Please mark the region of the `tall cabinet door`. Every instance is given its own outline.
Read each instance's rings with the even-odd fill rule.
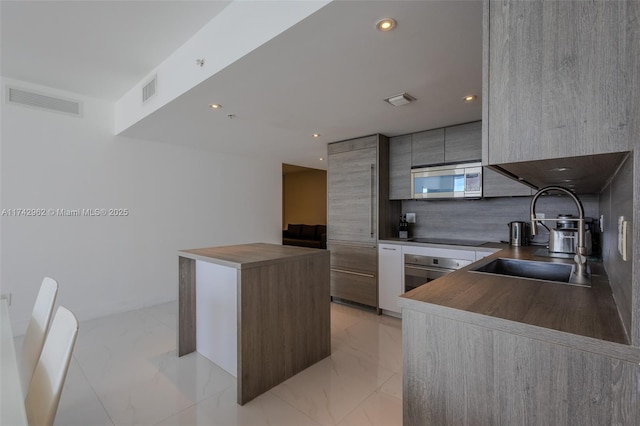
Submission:
[[[328,240],[358,242],[376,244],[377,238],[378,209],[377,204],[377,149],[372,147],[349,151],[330,153],[328,157]]]
[[[638,74],[640,47],[638,40],[638,21],[640,1],[564,1],[537,0],[533,1],[484,2],[489,12],[485,14],[485,58],[489,68],[484,70],[487,107],[483,108],[488,126],[484,142],[488,150],[488,165],[624,151],[629,149],[638,110],[638,84],[631,83],[633,76]]]
[[[412,135],[408,134],[391,138],[389,142],[389,200],[405,200],[411,198],[411,174],[412,152]]]

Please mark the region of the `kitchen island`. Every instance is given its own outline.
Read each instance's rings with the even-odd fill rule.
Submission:
[[[330,333],[329,251],[324,250],[260,243],[241,245],[184,250],[178,252],[179,269],[178,320],[178,357],[197,351],[237,378],[237,402],[241,405],[331,354]]]
[[[508,247],[473,264],[404,294],[400,299],[403,321],[403,396],[405,425],[446,424],[637,424],[640,414],[637,402],[640,398],[640,348],[630,346],[618,314],[602,264],[592,262],[592,287],[588,288],[528,279],[479,273],[469,271],[498,258],[507,258],[568,263],[573,261],[535,257],[535,247]]]

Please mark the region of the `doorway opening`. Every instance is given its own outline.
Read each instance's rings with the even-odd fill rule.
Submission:
[[[304,167],[287,164],[282,164],[282,171],[282,213],[283,244],[320,248],[326,248],[327,198],[327,172],[323,170]]]

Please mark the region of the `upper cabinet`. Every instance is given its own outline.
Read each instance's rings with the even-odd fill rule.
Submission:
[[[640,87],[638,77],[640,70],[640,1],[573,1],[533,0],[529,1],[485,1],[484,26],[484,91],[483,120],[487,124],[483,136],[484,161],[488,164],[501,164],[625,151],[632,148],[630,137],[637,137]]]
[[[412,134],[390,138],[389,143],[389,198],[392,200],[410,199],[411,183],[411,176],[410,176],[412,161]]]
[[[481,161],[482,157],[482,121],[448,127],[444,129],[444,161],[447,163],[454,163],[476,161]]]
[[[470,123],[409,134],[390,138],[389,155],[389,199],[394,200],[411,199],[411,168],[445,164],[450,163],[457,163],[481,160],[482,144],[482,121]]]
[[[532,188],[514,179],[512,179],[486,167],[483,167],[483,197],[487,198],[494,197],[532,196]]]
[[[418,167],[445,163],[445,128],[438,129],[420,132],[412,134],[412,142],[411,167]]]

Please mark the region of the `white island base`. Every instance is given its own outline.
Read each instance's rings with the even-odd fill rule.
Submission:
[[[239,270],[202,261],[196,261],[196,312],[196,351],[237,378],[237,286]]]

